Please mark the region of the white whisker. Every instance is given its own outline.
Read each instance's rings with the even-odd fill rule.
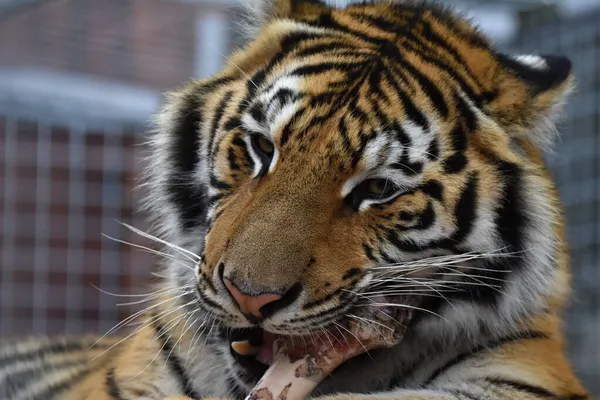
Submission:
[[[90,360],[89,361],[90,363],[94,361],[117,346],[124,342],[152,324],[160,320],[184,307],[188,306],[195,302],[195,300],[171,310],[168,309],[164,311],[169,311],[169,312],[157,319],[154,317],[148,322],[144,325],[136,329],[128,335],[114,344],[108,348],[103,352]],[[102,339],[100,339],[96,342],[98,342]]]
[[[178,259],[172,255],[167,253],[162,252],[148,247],[136,244],[119,239],[109,236],[105,234],[101,234],[106,238],[113,241],[124,244],[151,254],[157,255],[174,262],[182,266],[195,272],[195,270],[190,266],[183,263],[182,260]]]
[[[195,263],[201,261],[201,257],[198,255],[186,249],[164,240],[149,234],[134,227],[128,224],[119,222],[124,226],[133,232],[141,236],[157,242],[165,245],[184,254],[188,255],[188,259]]]

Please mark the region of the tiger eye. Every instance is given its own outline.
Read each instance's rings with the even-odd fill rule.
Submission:
[[[382,179],[373,179],[367,182],[366,190],[371,194],[374,195],[383,195],[392,190],[393,185],[386,180]]]
[[[258,147],[259,150],[266,154],[271,155],[274,151],[274,146],[272,142],[266,138],[262,136],[258,136],[256,139],[256,143]]]

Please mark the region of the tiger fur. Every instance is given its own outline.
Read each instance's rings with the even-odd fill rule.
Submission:
[[[401,344],[348,361],[318,387],[314,396],[324,400],[365,400],[369,399],[426,400],[591,399],[576,377],[565,355],[560,314],[570,294],[570,273],[561,212],[555,189],[542,161],[542,150],[553,142],[555,117],[574,83],[569,60],[558,56],[511,56],[498,53],[473,25],[440,5],[415,1],[365,1],[337,7],[332,0],[254,0],[250,44],[233,55],[220,72],[206,80],[192,82],[169,95],[153,134],[145,181],[149,192],[147,204],[168,255],[166,265],[169,276],[161,291],[151,296],[154,305],[138,317],[145,323],[127,335],[92,339],[36,340],[5,343],[0,350],[0,397],[15,400],[84,399],[115,400],[185,398],[242,398],[257,381],[266,366],[230,350],[230,341],[256,327],[280,335],[310,335],[311,331],[332,330],[353,316],[352,310],[389,293],[411,293],[419,304]],[[250,299],[276,296],[252,316],[233,300],[226,283]]]

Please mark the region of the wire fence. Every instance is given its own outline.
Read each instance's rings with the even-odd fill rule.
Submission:
[[[145,230],[145,216],[136,209],[140,192],[134,189],[141,168],[139,155],[150,115],[158,109],[161,91],[175,88],[190,78],[208,76],[219,68],[225,56],[243,41],[234,31],[238,10],[235,1],[181,0],[36,0],[0,4],[0,110],[0,335],[45,334],[105,332],[131,311],[114,306],[118,300],[97,290],[94,286],[113,293],[136,293],[143,289],[157,260],[128,246],[102,237],[102,233],[127,241],[146,244],[117,222],[123,221]],[[522,14],[522,27],[514,41],[503,46],[514,52],[562,53],[572,58],[580,85],[567,108],[567,119],[561,124],[562,140],[547,160],[557,181],[567,214],[573,262],[575,297],[567,315],[566,329],[569,337],[569,354],[586,385],[600,397],[600,135],[600,12],[565,20],[532,18]]]

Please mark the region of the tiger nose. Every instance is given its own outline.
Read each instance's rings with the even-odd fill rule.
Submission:
[[[241,311],[247,318],[253,322],[258,322],[266,317],[261,312],[261,308],[276,301],[281,300],[282,296],[274,293],[263,294],[255,296],[249,295],[240,291],[232,281],[226,278],[224,280],[225,285],[239,306]]]

